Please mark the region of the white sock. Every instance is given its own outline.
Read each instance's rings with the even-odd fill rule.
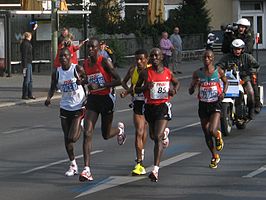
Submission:
[[[144,149],[142,149],[142,154],[141,152],[142,160],[143,162],[144,158]]]
[[[75,165],[76,167],[77,163],[76,165],[76,160],[75,159],[71,161],[71,165]]]
[[[86,166],[85,165],[84,170],[85,170],[89,172],[90,172],[90,167]]]
[[[159,166],[154,166],[154,171],[157,172],[159,171]]]

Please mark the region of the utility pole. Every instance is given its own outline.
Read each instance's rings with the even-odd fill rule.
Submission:
[[[53,61],[54,61],[56,56],[57,50],[58,44],[57,46],[58,40],[58,36],[57,32],[58,30],[57,9],[57,0],[52,0],[52,4],[51,21],[51,72],[53,72]]]

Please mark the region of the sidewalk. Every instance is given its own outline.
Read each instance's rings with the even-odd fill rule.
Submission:
[[[22,92],[22,85],[23,79],[22,74],[12,74],[11,77],[0,77],[0,108],[10,106],[24,104],[41,101],[45,101],[50,86],[50,82],[51,78],[48,74],[42,75],[38,73],[33,73],[33,94],[36,98],[36,100],[21,100]],[[189,60],[187,61],[183,61],[179,70],[182,71],[182,74],[175,75],[180,79],[187,78],[191,77],[193,71],[202,66],[202,61],[198,60]],[[266,66],[266,57],[262,55],[265,54],[265,51],[259,51],[259,59],[261,66]],[[124,77],[127,71],[129,66],[127,67],[117,69],[117,70],[122,79]],[[53,99],[60,98],[60,93],[55,93]],[[222,55],[217,55],[215,60],[217,61]]]

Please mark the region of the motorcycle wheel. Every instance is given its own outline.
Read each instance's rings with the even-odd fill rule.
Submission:
[[[221,129],[222,133],[224,136],[228,136],[231,132],[233,124],[232,113],[232,112],[231,108],[230,103],[222,103],[222,107],[221,120]]]
[[[237,120],[236,125],[237,129],[245,129],[246,127],[246,122],[238,122]]]

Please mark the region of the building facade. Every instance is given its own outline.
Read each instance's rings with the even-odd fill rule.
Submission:
[[[259,49],[266,49],[266,36],[265,31],[266,23],[265,19],[266,13],[266,0],[222,0],[224,1],[218,0],[207,0],[206,8],[210,10],[211,24],[212,30],[220,30],[221,25],[231,24],[236,21],[240,18],[247,18],[251,23],[251,27],[255,35],[259,34],[259,38],[260,38],[258,46]]]

